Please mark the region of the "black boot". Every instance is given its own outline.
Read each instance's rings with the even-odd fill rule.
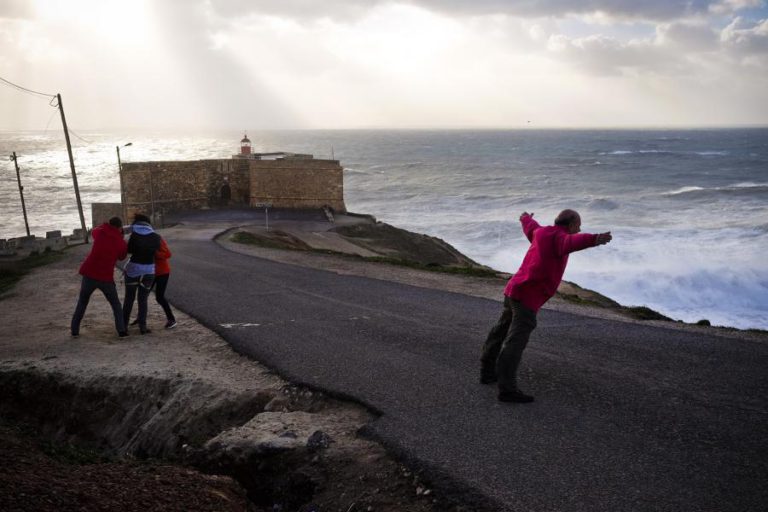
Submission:
[[[502,402],[519,403],[529,403],[534,401],[534,397],[530,395],[524,393],[518,389],[511,391],[501,391],[498,396],[498,400]]]

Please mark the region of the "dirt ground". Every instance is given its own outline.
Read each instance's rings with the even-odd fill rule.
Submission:
[[[69,325],[81,282],[76,270],[89,247],[68,249],[60,261],[34,270],[0,299],[0,377],[5,372],[27,372],[67,378],[84,386],[108,384],[126,378],[202,382],[228,393],[273,395],[276,410],[262,414],[270,418],[265,431],[248,432],[253,437],[278,437],[288,432],[300,437],[320,429],[334,439],[323,454],[295,470],[310,477],[314,489],[309,503],[246,503],[244,490],[230,478],[206,475],[191,468],[160,462],[138,462],[129,457],[97,462],[79,459],[63,461],[40,448],[51,445],[53,452],[78,452],[83,448],[53,441],[36,432],[35,426],[0,417],[0,451],[4,457],[0,477],[0,510],[49,511],[76,510],[157,510],[161,511],[228,510],[407,511],[465,510],[440,503],[440,499],[419,476],[388,455],[379,444],[359,437],[358,431],[375,416],[357,404],[340,402],[292,385],[262,365],[233,352],[226,342],[182,312],[177,310],[178,328],[164,331],[165,318],[151,297],[148,324],[153,332],[143,336],[132,326],[129,338],[117,338],[108,303],[98,292],[93,295],[77,338],[70,338]],[[312,402],[295,411],[290,402]]]
[[[155,462],[123,461],[110,461],[75,448],[51,444],[32,430],[6,424],[0,426],[0,451],[4,459],[0,467],[0,510],[7,512],[36,511],[44,512],[75,511],[87,512],[106,511],[164,511],[239,512],[249,509],[245,491],[230,477],[206,475],[192,469]]]

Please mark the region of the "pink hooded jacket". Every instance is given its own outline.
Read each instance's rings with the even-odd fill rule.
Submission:
[[[529,309],[536,312],[554,295],[561,281],[568,262],[568,255],[573,252],[596,246],[597,235],[585,233],[579,234],[569,234],[567,226],[548,226],[542,227],[529,215],[524,215],[521,220],[523,231],[531,244],[519,269],[508,282],[504,291],[505,295],[520,302]]]

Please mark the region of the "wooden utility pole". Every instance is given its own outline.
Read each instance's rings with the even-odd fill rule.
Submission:
[[[123,175],[122,168],[120,153],[120,148],[119,144],[116,148],[120,181],[121,201],[122,220],[127,223],[127,209],[125,199],[125,187]],[[124,144],[125,147],[132,146],[132,142]]]
[[[14,151],[11,158],[14,162],[17,176],[17,180],[18,184],[22,207],[27,236],[30,236],[30,232],[24,198],[23,193],[23,186],[21,185],[20,174],[19,166],[17,160],[17,156]]]
[[[61,95],[57,93],[58,106],[60,111],[65,137],[68,153],[75,192],[79,215],[85,243],[89,243],[89,238],[85,223],[83,211],[75,168],[70,141]]]

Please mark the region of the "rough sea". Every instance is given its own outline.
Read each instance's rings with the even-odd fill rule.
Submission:
[[[518,217],[522,211],[534,212],[539,223],[550,224],[561,209],[572,208],[581,212],[584,232],[612,231],[612,244],[572,254],[565,278],[628,305],[645,305],[673,318],[691,322],[706,318],[716,325],[768,329],[768,128],[752,129],[662,130],[312,131],[248,132],[255,151],[309,152],[320,158],[336,157],[345,168],[345,199],[349,211],[374,214],[378,219],[403,228],[443,238],[473,259],[503,271],[515,272],[528,245],[519,228]],[[15,171],[8,155],[17,152],[31,232],[41,237],[54,228],[69,232],[80,225],[62,131],[0,133],[0,148],[4,163],[0,165],[0,239],[25,235],[25,231]],[[71,138],[87,225],[90,221],[91,201],[119,202],[119,184],[115,146],[133,142],[120,150],[123,161],[225,158],[239,150],[240,131],[202,135],[135,132],[79,132]]]

